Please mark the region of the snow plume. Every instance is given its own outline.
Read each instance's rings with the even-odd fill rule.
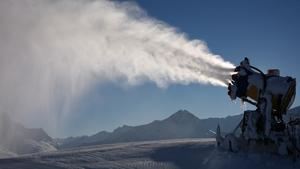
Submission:
[[[112,82],[127,86],[137,85],[146,82],[154,82],[159,87],[166,87],[171,84],[188,84],[192,83],[209,84],[225,87],[231,71],[234,66],[230,63],[225,61],[219,56],[211,53],[204,42],[200,40],[189,40],[186,36],[167,24],[150,17],[140,8],[132,2],[121,2],[100,0],[0,0],[0,90],[0,106],[5,111],[20,112],[45,112],[39,114],[33,113],[33,116],[47,119],[51,125],[58,115],[54,116],[46,112],[67,112],[74,98],[79,96],[92,85],[100,82]]]

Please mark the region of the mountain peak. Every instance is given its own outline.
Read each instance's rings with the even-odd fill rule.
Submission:
[[[191,122],[200,120],[200,119],[191,113],[187,110],[183,109],[184,110],[180,110],[175,113],[168,118],[166,120],[178,122]]]

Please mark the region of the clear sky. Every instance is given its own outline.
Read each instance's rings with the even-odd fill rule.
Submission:
[[[177,28],[181,31],[186,33],[190,39],[200,39],[206,42],[212,53],[220,55],[225,59],[237,65],[246,55],[253,65],[265,71],[269,68],[280,68],[282,76],[288,75],[300,79],[299,63],[300,61],[300,1],[292,0],[282,1],[284,0],[253,0],[249,1],[241,0],[232,1],[198,0],[137,0],[136,2],[151,16],[168,24]],[[222,87],[217,87],[206,85],[172,85],[165,89],[158,88],[153,84],[146,84],[135,87],[124,88],[108,83],[104,87],[94,88],[81,99],[80,107],[75,107],[74,111],[60,132],[60,136],[71,135],[93,134],[101,130],[106,130],[110,131],[119,126],[124,124],[133,125],[145,124],[154,120],[165,118],[180,109],[186,109],[193,113],[200,118],[217,117],[223,117],[242,113],[240,101],[232,102],[227,95],[227,89]],[[293,106],[300,105],[300,99],[297,95]],[[297,89],[299,92],[299,84]]]

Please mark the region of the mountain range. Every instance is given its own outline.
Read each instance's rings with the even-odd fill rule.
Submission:
[[[102,131],[90,136],[71,137],[64,139],[59,139],[58,142],[59,148],[67,148],[90,145],[105,144],[110,143],[129,142],[142,141],[161,140],[168,139],[191,138],[206,138],[215,137],[214,133],[212,132],[216,130],[217,125],[220,125],[222,132],[227,133],[232,131],[238,124],[242,118],[242,114],[238,115],[230,116],[223,118],[214,118],[200,119],[188,111],[186,110],[179,110],[168,118],[161,120],[156,120],[148,124],[137,126],[130,126],[124,125],[121,127],[116,128],[113,132]],[[287,114],[286,118],[295,117],[300,117],[300,106],[290,109]]]
[[[71,137],[64,139],[59,140],[59,148],[67,148],[80,146],[102,144],[111,143],[126,142],[139,141],[162,140],[167,139],[190,138],[205,138],[214,137],[214,133],[210,131],[214,131],[219,123],[224,132],[228,132],[235,128],[238,122],[242,119],[242,115],[229,116],[225,118],[216,118],[200,119],[188,111],[186,110],[180,110],[175,113],[169,117],[163,120],[156,120],[148,124],[137,126],[129,126],[125,125],[116,129],[112,132],[102,131],[96,134],[91,136]]]
[[[123,125],[123,126],[116,128],[113,132],[102,131],[90,136],[71,137],[62,139],[53,139],[42,129],[32,129],[26,128],[22,125],[11,120],[8,115],[4,113],[0,114],[0,157],[15,156],[19,155],[39,152],[52,151],[59,149],[70,148],[82,146],[127,142],[159,140],[186,138],[206,138],[215,137],[214,132],[218,124],[224,133],[232,131],[243,117],[240,115],[228,116],[224,118],[214,118],[200,119],[188,111],[186,110],[180,110],[167,118],[162,120],[156,120],[150,123],[144,125],[134,126]],[[300,117],[300,106],[292,109],[288,112],[287,118],[294,117]]]

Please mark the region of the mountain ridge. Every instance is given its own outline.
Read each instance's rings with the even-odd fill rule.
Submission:
[[[102,144],[112,143],[160,140],[186,138],[205,138],[214,137],[214,134],[208,130],[215,130],[217,125],[220,125],[222,131],[226,133],[232,131],[242,118],[242,114],[238,115],[233,115],[221,118],[215,117],[204,119],[200,119],[192,113],[183,109],[178,111],[166,118],[161,120],[155,120],[146,124],[135,126],[122,125],[111,132],[103,131],[98,132],[90,136],[69,137],[64,139],[52,139],[42,128],[26,128],[21,124],[13,122],[6,113],[0,113],[0,138],[0,157],[9,156],[14,156],[31,153],[56,150],[58,148],[60,149],[77,147],[82,146]],[[292,117],[300,117],[300,106],[290,109],[285,117],[289,119]]]
[[[92,145],[110,143],[126,142],[135,141],[144,141],[168,139],[187,138],[205,138],[214,137],[213,133],[209,132],[209,130],[215,130],[216,126],[220,123],[223,130],[228,132],[235,127],[235,126],[242,117],[242,115],[229,116],[222,118],[216,118],[200,119],[196,116],[187,110],[183,109],[178,111],[166,118],[161,120],[155,120],[149,123],[141,125],[136,126],[132,126],[124,125],[115,129],[111,132],[101,131],[93,135],[89,136],[70,137],[65,139],[58,140],[60,148],[68,148],[80,146]]]
[[[155,120],[149,123],[141,125],[135,126],[131,126],[125,125],[118,127],[111,132],[101,131],[93,135],[89,136],[70,137],[65,139],[59,139],[59,148],[72,148],[72,147],[112,143],[126,142],[137,141],[143,141],[160,140],[167,139],[190,138],[204,138],[215,137],[213,133],[208,130],[215,130],[219,124],[223,132],[227,133],[232,131],[236,127],[243,116],[242,114],[236,115],[231,115],[224,117],[219,118],[217,117],[213,117],[205,119],[201,119],[196,116],[192,113],[187,110],[183,109],[178,111],[166,118],[161,120]],[[296,106],[289,111],[286,117],[294,116],[295,117],[300,116],[300,106]]]

